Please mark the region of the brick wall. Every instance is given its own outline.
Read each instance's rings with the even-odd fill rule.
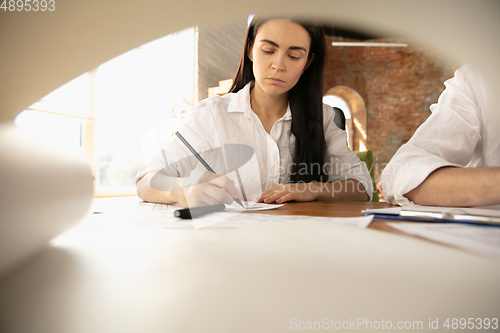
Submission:
[[[352,88],[359,93],[365,102],[367,112],[366,135],[367,133],[366,147],[373,152],[374,159],[377,164],[375,171],[377,178],[383,167],[402,144],[408,141],[418,127],[430,114],[429,106],[437,101],[440,94],[445,89],[443,82],[453,76],[454,71],[459,67],[440,57],[428,47],[400,38],[389,38],[374,40],[376,42],[403,42],[408,44],[407,48],[357,47],[337,47],[331,46],[331,41],[353,41],[338,37],[327,37],[328,45],[328,62],[324,88],[325,92],[336,85],[344,85]]]

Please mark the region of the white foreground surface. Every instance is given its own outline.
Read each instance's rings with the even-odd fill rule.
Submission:
[[[428,331],[429,322],[439,321],[438,331],[447,331],[443,324],[447,318],[493,318],[500,313],[500,268],[497,262],[447,247],[412,238],[320,220],[307,218],[276,222],[270,217],[268,223],[245,223],[229,220],[201,229],[194,229],[192,223],[166,218],[165,223],[138,221],[134,206],[128,203],[112,212],[91,215],[80,225],[52,241],[50,246],[21,269],[3,279],[0,285],[0,332],[94,332],[284,332],[300,330],[299,325],[317,322],[317,330],[332,329],[336,323],[371,321],[374,325],[391,322],[393,332],[400,322],[421,322],[423,331]],[[171,210],[158,210],[153,214],[166,214],[171,215]],[[366,324],[359,324],[358,330],[367,331]]]

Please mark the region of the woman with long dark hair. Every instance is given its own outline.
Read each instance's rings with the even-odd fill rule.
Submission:
[[[163,161],[161,156],[141,169],[137,176],[138,195],[145,201],[179,203],[185,206],[231,203],[236,196],[267,203],[292,201],[333,200],[369,200],[373,191],[370,176],[366,167],[347,146],[345,133],[335,125],[333,108],[322,104],[323,80],[326,51],[325,36],[320,25],[306,23],[286,18],[260,19],[254,18],[248,28],[242,58],[229,94],[209,98],[199,103],[190,113],[180,131],[197,151],[213,151],[228,144],[239,144],[252,147],[254,152],[253,162],[238,168],[237,179],[229,175],[219,176],[206,172],[198,175],[194,183],[185,182],[177,188],[172,187],[172,182],[157,181],[163,177],[187,177],[197,162],[189,157],[183,144],[176,139],[163,148]],[[229,170],[225,161],[226,171],[216,173],[225,174],[235,170]]]

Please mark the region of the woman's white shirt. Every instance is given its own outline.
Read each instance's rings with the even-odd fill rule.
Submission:
[[[177,128],[180,133],[218,174],[226,174],[238,184],[238,177],[233,170],[237,167],[246,196],[250,200],[265,190],[282,183],[288,183],[293,167],[293,147],[295,139],[290,133],[292,118],[289,106],[283,117],[275,122],[269,134],[267,133],[258,117],[252,110],[250,104],[251,82],[238,92],[209,98],[198,103]],[[329,106],[324,105],[323,110],[325,139],[327,144],[326,161],[323,169],[329,174],[329,181],[337,181],[354,178],[364,185],[366,191],[371,200],[373,193],[373,185],[366,165],[347,146],[346,132],[338,128],[334,122],[335,111]],[[162,142],[161,150],[141,168],[136,177],[136,182],[150,171],[160,171],[172,177],[194,177],[206,170],[192,155],[193,155],[175,135]],[[299,165],[298,172],[309,172],[306,167]]]

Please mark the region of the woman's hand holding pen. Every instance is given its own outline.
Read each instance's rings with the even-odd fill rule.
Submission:
[[[316,183],[294,183],[289,184],[280,184],[272,188],[265,191],[258,197],[254,199],[255,202],[274,203],[282,203],[290,201],[313,201],[317,198],[319,189]]]
[[[231,204],[235,198],[241,198],[240,194],[232,180],[226,176],[217,175],[211,172],[206,172],[189,185],[182,185],[184,179],[168,176],[162,172],[154,171],[150,171],[137,182],[137,193],[140,198],[146,202],[151,202],[171,204],[178,204],[184,207],[204,206],[224,203]],[[186,179],[188,181],[193,179]]]
[[[226,176],[217,175],[211,172],[205,172],[198,180],[197,184],[183,189],[184,194],[179,199],[179,204],[185,207],[203,206],[219,204],[221,203],[230,204],[234,201],[234,198],[241,198],[241,195],[235,186],[234,182]]]

